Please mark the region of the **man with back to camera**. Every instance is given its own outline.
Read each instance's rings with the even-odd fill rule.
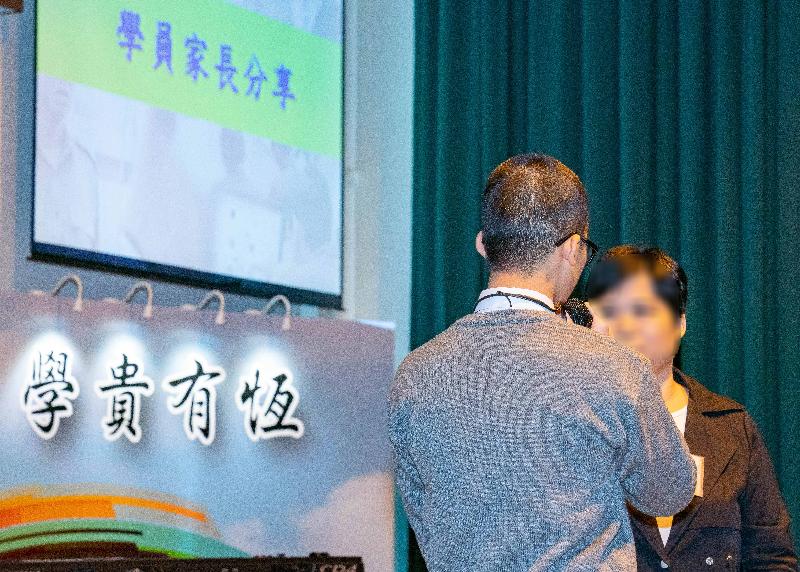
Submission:
[[[395,454],[397,487],[430,572],[487,571],[636,570],[635,551],[625,501],[647,514],[673,514],[683,509],[694,496],[696,470],[685,444],[662,400],[646,359],[604,335],[566,322],[555,308],[568,298],[596,247],[588,239],[588,202],[582,183],[572,171],[552,157],[528,153],[507,159],[491,173],[482,197],[482,229],[475,244],[490,266],[489,289],[482,292],[474,311],[410,354],[400,366],[390,392],[390,436]]]

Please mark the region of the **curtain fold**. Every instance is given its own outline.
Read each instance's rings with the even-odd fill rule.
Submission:
[[[744,403],[760,426],[773,457],[795,525],[800,521],[800,495],[793,484],[800,478],[800,389],[800,261],[800,2],[775,0],[709,1],[639,0],[594,1],[422,0],[416,1],[416,45],[412,310],[412,344],[416,348],[470,310],[488,275],[474,248],[482,187],[493,166],[512,154],[537,150],[556,156],[580,175],[590,195],[591,237],[603,247],[629,242],[662,246],[682,263],[689,276],[688,331],[681,354],[681,365],[705,384]]]

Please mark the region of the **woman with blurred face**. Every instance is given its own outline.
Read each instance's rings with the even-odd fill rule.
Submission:
[[[680,514],[649,517],[629,507],[636,545],[639,570],[661,570],[668,569],[694,571],[710,569],[751,570],[797,570],[797,559],[789,529],[789,518],[766,447],[754,422],[743,406],[728,398],[710,391],[696,380],[674,367],[673,363],[686,330],[687,278],[679,264],[660,249],[619,246],[607,252],[593,269],[587,284],[587,292],[592,309],[605,324],[610,335],[645,355],[650,361],[664,400],[698,465],[698,484],[694,500]]]

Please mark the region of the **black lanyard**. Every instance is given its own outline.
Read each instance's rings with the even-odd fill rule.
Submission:
[[[520,294],[505,293],[501,291],[487,295],[478,299],[478,304],[489,298],[502,296],[506,298],[509,304],[509,308],[513,310],[513,306],[511,302],[511,298],[521,299],[532,302],[555,314],[559,313],[552,307],[545,302],[535,298]]]

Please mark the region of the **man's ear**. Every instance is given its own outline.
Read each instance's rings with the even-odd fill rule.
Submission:
[[[581,252],[581,240],[578,234],[574,234],[565,242],[556,249],[559,255],[571,265],[576,265],[579,263],[579,259]]]
[[[483,243],[483,235],[482,231],[479,231],[476,237],[475,246],[478,253],[484,258],[486,258],[486,252],[485,247]]]
[[[686,315],[687,314],[683,313],[680,319],[680,326],[681,337],[682,339],[685,335],[687,330],[687,324]]]

